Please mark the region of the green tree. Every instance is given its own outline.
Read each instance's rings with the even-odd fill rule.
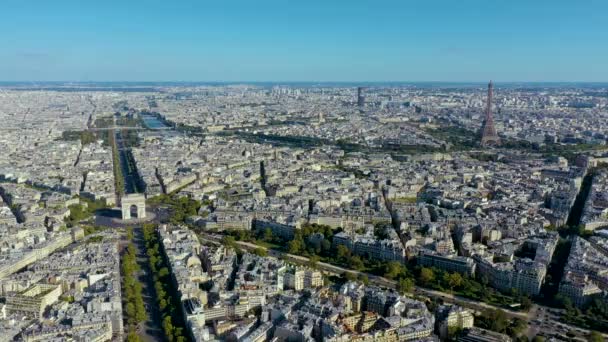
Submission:
[[[456,340],[457,336],[459,336],[462,331],[462,329],[457,326],[449,326],[448,329],[448,340],[452,341]]]
[[[500,310],[491,310],[484,315],[484,316],[488,318],[490,323],[489,328],[494,331],[502,333],[506,331],[507,326],[509,325],[509,321],[504,311]]]
[[[159,269],[157,274],[159,278],[163,278],[169,275],[169,271],[167,267],[163,267]]]
[[[154,268],[157,261],[157,256],[153,255],[149,255],[149,263],[151,267],[154,266]],[[153,270],[154,273],[157,271]]]
[[[155,288],[156,293],[158,298],[163,298],[165,297],[165,293],[164,288],[161,282],[160,281],[156,281],[154,286]]]
[[[356,279],[362,283],[367,286],[369,283],[369,279],[367,275],[365,274],[359,274],[358,278]]]
[[[342,245],[338,245],[336,251],[337,249],[337,257],[342,261],[344,261],[348,259],[349,256],[350,258],[350,251],[346,246]]]
[[[129,342],[139,342],[141,341],[135,330],[134,326],[131,326],[127,335],[126,341]]]
[[[179,327],[175,327],[174,330],[174,339],[177,341],[181,336],[182,338],[183,332],[183,328]]]
[[[344,272],[343,275],[342,275],[345,280],[350,281],[354,281],[358,278],[357,277],[354,273],[350,272]]]
[[[224,236],[223,239],[223,243],[226,247],[235,248],[236,246],[236,241],[234,237],[230,236]]]
[[[385,270],[384,277],[388,278],[389,279],[395,279],[402,275],[405,271],[403,265],[400,263],[396,261],[390,261],[392,262],[388,262],[385,266]]]
[[[162,324],[165,334],[170,341],[172,341],[173,337],[173,332],[174,328],[171,320],[171,316],[165,316]]]
[[[268,254],[267,250],[263,248],[259,247],[257,247],[251,252],[255,255],[262,257],[266,257]]]
[[[301,254],[299,253],[303,250],[304,244],[302,240],[297,238],[293,240],[291,240],[288,244],[288,252],[291,254]]]
[[[167,302],[165,298],[160,298],[158,302],[159,302],[159,307],[161,311],[164,311],[167,306]]]
[[[132,227],[128,227],[126,230],[127,234],[127,238],[129,241],[133,240],[134,236],[133,229]]]
[[[263,236],[264,241],[271,242],[273,241],[274,237],[271,229],[270,228],[266,228],[264,231],[264,238]]]
[[[142,296],[140,292],[136,298],[135,302],[135,306],[136,312],[135,318],[137,322],[143,322],[147,320],[146,310],[145,307]]]
[[[463,278],[462,277],[459,273],[455,272],[450,274],[447,276],[447,281],[448,285],[450,288],[450,290],[452,290],[461,286],[463,282]]]
[[[363,262],[359,256],[354,256],[350,258],[350,262],[349,263],[350,267],[358,271],[364,270],[365,266]]]
[[[136,314],[136,311],[134,303],[130,302],[129,301],[126,305],[125,309],[127,317],[130,323],[134,323]]]
[[[488,285],[489,281],[487,276],[486,275],[482,275],[480,279],[480,281],[482,285],[484,288]]]
[[[140,294],[142,292],[143,288],[143,286],[141,282],[135,282],[133,286],[134,290],[136,294]]]
[[[432,283],[435,279],[435,275],[433,270],[432,269],[423,267],[420,271],[420,280],[424,285],[428,285]]]
[[[325,239],[323,239],[321,243],[321,250],[323,253],[330,254],[331,248],[331,243],[329,240]]]
[[[589,342],[600,342],[604,341],[604,338],[601,333],[600,333],[596,331],[592,331],[589,336],[588,339]]]
[[[136,248],[134,244],[133,243],[129,243],[127,247],[127,253],[129,256],[130,257],[134,257],[136,254]]]
[[[558,295],[556,298],[557,299],[561,302],[562,306],[568,311],[572,311],[574,307],[573,306],[571,299],[569,297],[561,296]]]
[[[523,320],[519,318],[515,318],[507,329],[509,334],[511,337],[515,338],[521,335],[525,332],[528,327],[526,321]]]
[[[318,262],[320,261],[320,257],[314,255],[310,257],[308,261],[308,266],[311,268],[316,269],[318,266]]]
[[[398,280],[397,286],[398,292],[403,295],[407,293],[411,293],[413,291],[414,287],[414,280],[410,278],[402,278]]]

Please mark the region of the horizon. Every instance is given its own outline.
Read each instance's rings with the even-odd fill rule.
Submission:
[[[608,81],[497,81],[493,80],[481,81],[443,81],[439,80],[419,81],[351,81],[329,80],[325,81],[305,80],[236,80],[232,81],[212,80],[154,80],[150,81],[128,80],[90,80],[86,81],[68,80],[28,80],[6,81],[0,80],[0,86],[13,85],[22,85],[33,86],[54,84],[55,85],[68,85],[72,84],[81,85],[117,84],[132,85],[153,85],[174,84],[179,85],[183,84],[208,85],[237,85],[241,84],[246,85],[251,84],[298,85],[296,84],[312,85],[316,84],[323,85],[329,85],[333,84],[338,85],[398,85],[435,84],[472,85],[487,85],[490,81],[495,85],[516,85],[520,84],[525,85],[556,85],[563,84],[568,85],[579,84],[583,85],[587,84],[592,85],[608,85]]]

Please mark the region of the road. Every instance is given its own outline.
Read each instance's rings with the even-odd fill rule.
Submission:
[[[124,193],[129,194],[136,193],[137,187],[136,183],[138,180],[138,176],[129,166],[128,158],[127,154],[130,153],[129,147],[125,143],[123,139],[122,132],[116,130],[115,134],[115,138],[118,154],[119,152],[120,169],[123,175],[124,183]]]
[[[415,289],[415,294],[443,300],[445,302],[452,303],[475,310],[477,312],[481,312],[485,310],[502,310],[508,317],[522,319],[529,323],[529,328],[526,336],[533,337],[541,332],[552,335],[558,333],[565,335],[570,332],[574,334],[576,337],[586,339],[591,331],[559,322],[559,318],[560,310],[536,304],[526,313],[512,310],[477,301],[448,293],[424,288],[416,286]],[[322,262],[318,262],[317,267],[322,270],[337,275],[341,275],[346,272],[356,275],[366,275],[371,283],[382,287],[396,289],[396,282],[386,278],[363,272],[361,272]],[[242,241],[235,241],[239,246],[248,250],[259,248],[266,250],[269,256],[280,258],[300,264],[308,264],[309,258],[291,254],[271,249],[251,243]],[[222,242],[221,236],[215,236],[201,233],[200,237],[206,241],[218,244]],[[608,334],[604,334],[604,337],[608,338]]]
[[[137,253],[136,257],[137,262],[140,267],[140,273],[138,278],[142,285],[142,295],[147,314],[147,320],[138,326],[138,334],[142,341],[149,342],[159,341],[164,339],[164,334],[160,325],[162,320],[161,315],[156,304],[156,299],[154,289],[153,278],[150,269],[141,227],[134,228],[134,235],[133,242],[136,247]],[[125,240],[125,247],[130,242]]]
[[[414,293],[440,299],[463,306],[471,308],[477,311],[490,310],[502,310],[510,317],[528,320],[528,314],[502,308],[485,303],[472,300],[466,298],[443,292],[428,289],[420,287],[416,287]],[[323,262],[318,262],[317,267],[322,270],[336,275],[340,275],[347,272],[357,275],[366,275],[371,283],[383,287],[395,289],[397,285],[395,281],[375,275],[367,273],[349,269]],[[305,264],[309,263],[309,258],[304,257],[266,248],[255,244],[241,241],[235,241],[238,245],[245,249],[250,250],[257,248],[262,248],[266,250],[269,256],[285,259],[296,263]],[[201,235],[203,239],[216,243],[222,243],[220,238],[208,235]]]

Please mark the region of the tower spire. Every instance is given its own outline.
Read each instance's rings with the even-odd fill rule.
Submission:
[[[482,124],[481,131],[481,146],[500,145],[501,142],[499,137],[494,126],[493,118],[492,114],[493,92],[493,83],[491,80],[488,85],[487,103],[486,104],[485,117]]]

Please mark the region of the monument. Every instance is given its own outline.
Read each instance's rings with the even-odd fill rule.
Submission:
[[[145,198],[145,194],[125,194],[121,199],[122,220],[138,219],[142,219],[146,217]]]
[[[501,144],[501,141],[494,126],[492,111],[493,93],[493,84],[491,80],[488,86],[488,91],[486,108],[485,117],[481,129],[481,146],[485,147],[488,146],[497,146]]]

